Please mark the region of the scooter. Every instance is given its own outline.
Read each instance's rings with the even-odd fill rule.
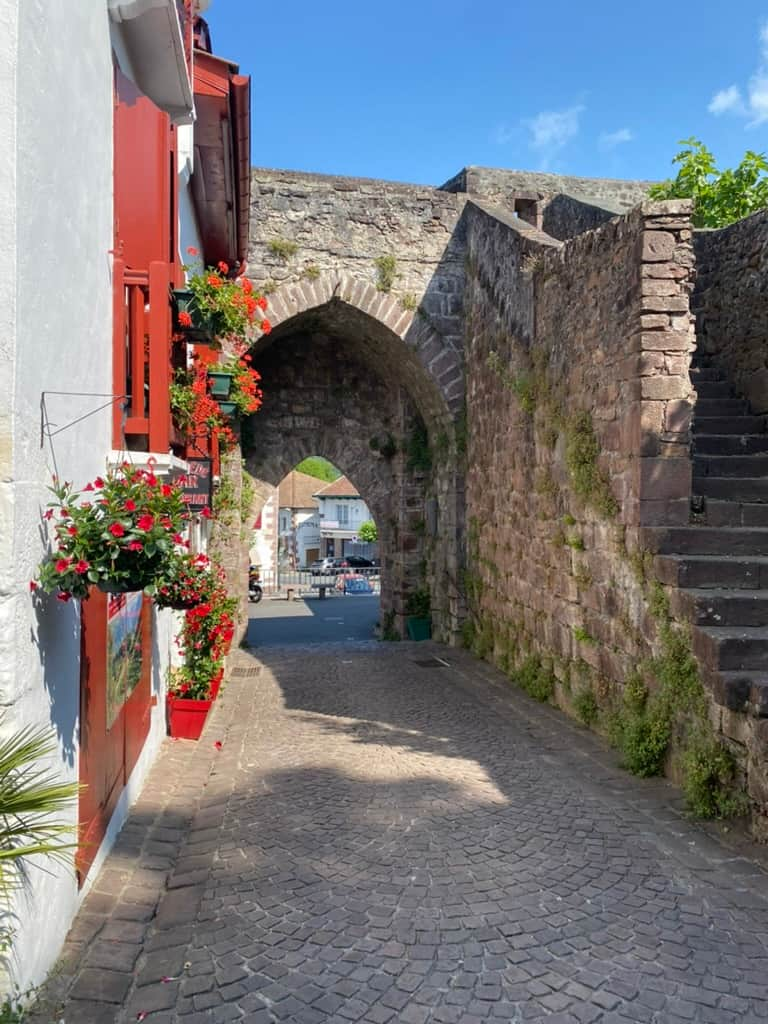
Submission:
[[[250,566],[249,571],[248,598],[252,603],[256,603],[260,602],[263,596],[263,590],[259,582],[259,570]]]

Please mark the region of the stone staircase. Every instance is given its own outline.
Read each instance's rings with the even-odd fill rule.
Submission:
[[[752,414],[748,402],[735,396],[722,371],[701,363],[692,367],[691,378],[698,395],[693,424],[693,472],[691,524],[685,527],[645,529],[643,543],[656,553],[655,566],[659,580],[679,588],[673,594],[673,610],[693,623],[693,648],[716,702],[734,710],[768,717],[768,435],[765,416]]]

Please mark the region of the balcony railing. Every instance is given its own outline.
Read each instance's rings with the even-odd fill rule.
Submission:
[[[113,417],[113,442],[116,449],[145,450],[165,453],[169,451],[171,434],[169,387],[171,376],[171,317],[169,296],[173,267],[169,264],[157,261],[150,264],[148,271],[137,271],[126,268],[123,260],[116,258],[114,262],[114,315],[113,376],[114,394],[127,396],[123,403],[115,403]]]

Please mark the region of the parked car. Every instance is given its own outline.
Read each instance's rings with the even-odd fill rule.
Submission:
[[[328,557],[316,560],[310,565],[310,572],[314,575],[325,573],[333,573],[346,568],[374,568],[374,562],[361,556],[353,555],[338,557]]]

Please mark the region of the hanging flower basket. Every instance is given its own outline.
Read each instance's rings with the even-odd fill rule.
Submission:
[[[211,396],[217,400],[228,399],[231,390],[233,378],[233,374],[226,372],[214,371],[208,370],[208,378]]]
[[[150,581],[148,578],[141,581],[108,579],[97,582],[96,587],[102,592],[108,594],[117,594],[141,591]]]
[[[186,303],[185,309],[179,311],[178,318],[181,329],[195,328],[196,317],[202,317],[197,322],[210,329],[218,339],[245,340],[252,330],[257,329],[266,334],[272,329],[269,321],[262,316],[268,304],[266,298],[255,291],[252,282],[245,277],[232,279],[228,264],[222,261],[215,267],[184,267],[188,274],[187,286],[181,301]],[[196,249],[190,247],[187,252],[195,258],[199,255]],[[192,299],[186,298],[191,293]]]
[[[222,401],[224,400],[218,402],[222,415],[228,418],[231,418],[237,415],[238,410],[236,401]]]
[[[196,344],[220,348],[217,338],[224,326],[222,319],[215,313],[202,310],[193,291],[186,289],[174,289],[172,293],[173,309],[173,322],[174,332],[183,335],[188,342]]]
[[[55,479],[51,490],[55,498],[48,506],[43,518],[53,523],[54,548],[39,566],[37,581],[32,581],[30,589],[58,590],[58,599],[86,598],[92,585],[108,593],[124,593],[144,589],[163,571],[176,545],[182,541],[180,533],[187,518],[182,492],[179,487],[164,483],[153,474],[126,463],[76,491],[70,482],[62,483]]]

